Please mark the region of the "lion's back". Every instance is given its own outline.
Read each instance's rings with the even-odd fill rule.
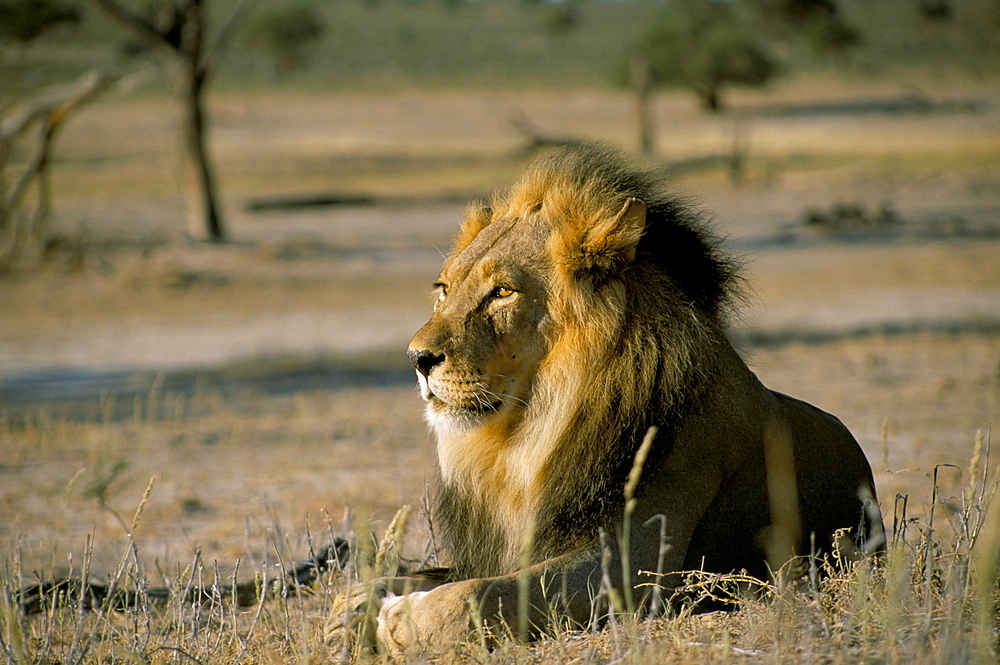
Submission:
[[[865,542],[882,524],[877,509],[866,508],[865,499],[875,500],[874,484],[869,463],[858,442],[838,418],[804,401],[769,390],[777,402],[777,413],[787,425],[794,453],[795,479],[798,498],[800,538],[796,553],[804,556],[814,550],[830,553],[833,547],[831,536],[841,529],[847,529],[855,541]],[[769,578],[766,549],[774,515],[768,493],[767,444],[762,444],[717,494],[692,538],[684,568],[723,573],[744,570],[762,579]]]
[[[873,507],[866,507],[866,503],[875,499],[874,482],[870,465],[859,443],[843,423],[836,417],[806,402],[780,393],[773,393],[788,415],[794,441],[803,534],[807,540],[810,533],[817,533],[817,543],[825,548],[827,544],[821,540],[839,529],[851,529],[851,534],[860,542],[867,540],[873,529],[882,529],[881,517]]]

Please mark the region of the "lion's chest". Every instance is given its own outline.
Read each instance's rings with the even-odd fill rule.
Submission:
[[[480,431],[479,436],[439,438],[438,452],[443,492],[448,494],[448,499],[441,504],[448,509],[442,517],[446,523],[453,555],[491,568],[498,566],[501,570],[480,572],[476,574],[511,572],[519,567],[524,547],[531,547],[537,520],[537,512],[542,501],[542,476],[546,455],[529,447],[513,445],[510,441],[484,435]],[[486,566],[486,558],[496,558],[495,562]],[[493,550],[487,555],[483,550]]]

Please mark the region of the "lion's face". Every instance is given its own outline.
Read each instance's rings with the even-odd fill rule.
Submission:
[[[421,393],[427,404],[428,420],[440,433],[462,431],[490,422],[516,419],[530,401],[533,379],[548,349],[546,332],[550,324],[548,312],[550,262],[546,258],[545,248],[548,232],[539,214],[531,217],[498,219],[482,228],[469,242],[446,261],[436,286],[437,298],[431,318],[411,339],[408,354],[416,369]]]

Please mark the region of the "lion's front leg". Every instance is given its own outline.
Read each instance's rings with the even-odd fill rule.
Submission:
[[[483,630],[482,637],[488,645],[496,637],[507,635],[533,640],[542,636],[554,615],[581,626],[589,625],[595,609],[591,602],[599,593],[601,581],[599,552],[595,549],[577,552],[538,564],[523,572],[492,578],[473,579],[450,583],[433,590],[384,599],[379,616],[377,632],[378,641],[388,655],[396,659],[419,657],[448,658],[455,655],[477,630]]]
[[[487,638],[510,634],[530,640],[538,639],[550,626],[552,619],[583,627],[602,621],[612,609],[601,593],[603,577],[621,595],[625,584],[632,588],[635,610],[645,608],[650,593],[649,584],[655,578],[648,571],[674,572],[680,569],[691,529],[671,529],[672,545],[661,559],[657,555],[659,540],[644,533],[634,533],[630,580],[622,580],[622,560],[616,547],[609,547],[607,560],[598,544],[539,563],[520,573],[448,583],[433,590],[385,598],[378,618],[377,639],[389,656],[399,659],[421,656],[439,658],[453,656],[477,629],[485,629]],[[659,581],[669,589],[679,579],[669,575]]]

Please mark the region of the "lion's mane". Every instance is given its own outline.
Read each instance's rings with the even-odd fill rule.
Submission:
[[[723,252],[707,221],[677,197],[669,195],[661,179],[651,171],[636,167],[615,151],[594,145],[564,150],[539,159],[512,188],[495,193],[487,207],[470,208],[453,247],[459,253],[489,223],[502,218],[521,217],[543,208],[552,227],[545,260],[556,267],[550,288],[550,351],[540,367],[525,418],[509,436],[537,451],[543,467],[530,492],[519,498],[533,513],[520,531],[504,523],[491,491],[476,486],[476,475],[439,486],[437,519],[457,578],[497,576],[517,569],[524,539],[530,539],[532,564],[593,541],[601,527],[610,530],[622,514],[624,484],[635,453],[650,425],[660,429],[645,468],[656,469],[671,451],[674,431],[687,415],[697,410],[708,385],[719,379],[716,356],[730,350],[723,328],[741,293],[738,261]],[[613,248],[636,239],[617,237],[615,229],[601,227],[632,198],[646,203],[646,224],[635,248],[634,260],[624,266]],[[507,445],[514,441],[484,441],[483,446]]]

